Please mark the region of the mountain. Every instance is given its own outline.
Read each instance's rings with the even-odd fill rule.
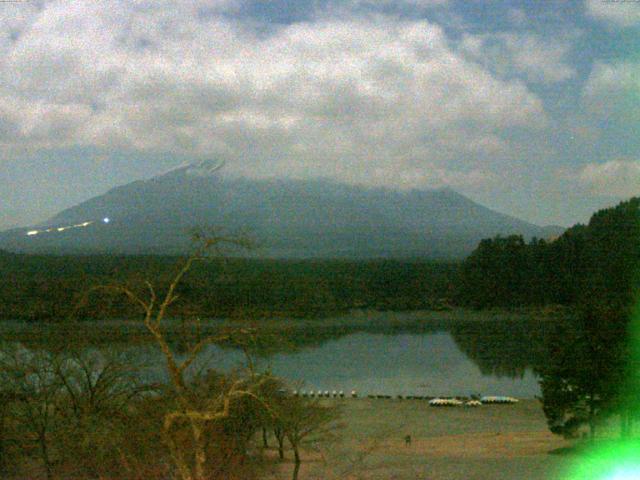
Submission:
[[[185,251],[189,246],[188,230],[195,226],[219,226],[230,232],[244,231],[261,244],[258,255],[277,257],[422,257],[445,258],[460,257],[470,252],[482,238],[516,233],[544,238],[557,234],[557,227],[543,228],[488,209],[449,189],[400,191],[353,186],[323,179],[309,180],[254,180],[226,177],[219,172],[198,165],[181,167],[158,177],[121,186],[61,212],[42,225],[0,233],[0,247],[10,251],[50,253],[175,253]]]

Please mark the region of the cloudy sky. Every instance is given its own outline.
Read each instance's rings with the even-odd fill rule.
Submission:
[[[327,177],[351,183],[402,189],[450,187],[487,206],[539,224],[570,224],[587,219],[592,210],[640,192],[640,2],[629,0],[490,1],[477,0],[105,0],[0,2],[0,228],[32,223],[120,184],[151,177],[185,161],[226,160],[228,174],[256,177]]]

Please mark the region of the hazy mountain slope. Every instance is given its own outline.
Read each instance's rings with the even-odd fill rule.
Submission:
[[[526,236],[547,236],[549,232],[544,229],[486,208],[449,189],[405,192],[357,187],[326,180],[254,180],[225,178],[219,175],[194,175],[187,169],[179,169],[159,177],[122,186],[63,211],[38,228],[73,225],[91,221],[89,226],[26,236],[27,228],[0,234],[0,248],[21,251],[58,252],[172,252],[184,250],[188,245],[187,229],[196,225],[221,226],[230,231],[244,230],[260,241],[262,247],[258,254],[271,256],[320,257],[424,256],[455,257],[468,253],[481,238],[498,234],[520,233]],[[108,217],[109,223],[101,222]]]

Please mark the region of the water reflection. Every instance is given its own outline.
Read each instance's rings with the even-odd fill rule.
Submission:
[[[500,377],[522,378],[528,370],[538,371],[547,357],[546,352],[547,339],[555,330],[556,322],[531,320],[529,321],[471,322],[454,325],[451,329],[451,333],[459,349],[467,355],[479,368],[484,375],[492,375]]]
[[[388,334],[354,333],[324,343],[321,347],[307,348],[295,353],[277,354],[263,361],[273,369],[274,373],[290,379],[295,378],[304,379],[306,388],[350,391],[353,387],[362,393],[401,395],[468,395],[472,393],[501,393],[523,397],[532,397],[539,392],[536,377],[530,369],[517,378],[483,374],[476,364],[459,349],[451,333],[442,331],[428,334]]]
[[[324,324],[320,322],[268,331],[257,336],[250,350],[257,357],[260,368],[270,368],[274,373],[308,389],[358,391],[362,393],[401,395],[468,395],[472,393],[511,395],[521,397],[532,397],[540,393],[535,373],[544,362],[546,338],[554,332],[554,322],[531,320],[426,321]],[[106,329],[101,348],[116,348],[136,357],[139,364],[150,365],[145,374],[151,381],[161,380],[163,376],[163,360],[158,350],[140,330],[130,331],[128,336]],[[208,347],[194,369],[212,368],[226,371],[241,367],[245,358],[242,351],[230,345]],[[172,347],[179,357],[193,337],[183,331],[171,335]],[[54,345],[53,336],[47,341],[43,335],[29,339],[32,346]],[[57,336],[69,341],[71,332],[61,335]]]

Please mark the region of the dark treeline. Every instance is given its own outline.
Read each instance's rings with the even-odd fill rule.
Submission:
[[[547,342],[547,358],[541,369],[541,386],[544,409],[551,431],[571,437],[578,433],[581,425],[587,425],[593,438],[600,419],[615,414],[621,418],[621,434],[630,435],[633,416],[637,414],[640,404],[637,400],[639,356],[637,325],[631,322],[640,290],[640,198],[634,198],[615,207],[596,212],[587,225],[578,225],[568,230],[556,240],[549,242],[536,240],[526,243],[518,236],[484,240],[462,266],[456,292],[457,302],[478,308],[560,304],[571,308],[573,314],[569,320],[557,326]]]
[[[534,239],[528,243],[520,236],[499,237],[483,240],[472,254],[464,261],[456,289],[456,301],[460,304],[477,308],[556,304],[572,306],[588,303],[593,299],[604,301],[617,308],[630,305],[634,275],[637,275],[640,239],[639,198],[634,198],[615,207],[599,211],[593,215],[588,225],[577,225],[567,230],[558,238],[552,241]]]
[[[448,303],[459,264],[424,261],[377,260],[365,261],[324,260],[281,260],[230,258],[222,260],[215,258],[196,264],[179,289],[180,300],[175,304],[173,312],[175,316],[226,317],[290,317],[295,318],[324,316],[359,308],[386,310],[408,310],[444,308]],[[66,318],[81,301],[83,293],[94,285],[126,284],[136,288],[144,287],[144,279],[152,279],[160,285],[166,285],[173,273],[179,258],[167,256],[65,256],[23,255],[0,252],[0,320],[45,321]],[[75,313],[88,318],[131,318],[139,316],[139,311],[124,299],[104,293],[99,311],[82,308]]]

